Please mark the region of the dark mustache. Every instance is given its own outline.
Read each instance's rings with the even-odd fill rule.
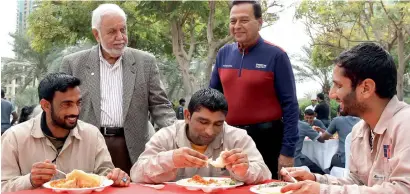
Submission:
[[[69,116],[65,116],[65,118],[74,118],[78,119],[79,115],[67,115]]]

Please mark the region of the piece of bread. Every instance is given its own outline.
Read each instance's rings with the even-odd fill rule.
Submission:
[[[220,154],[220,155],[214,162],[212,159],[208,159],[208,164],[210,164],[215,167],[218,168],[223,168],[225,167],[225,163],[223,161],[222,156],[221,158],[222,154],[226,151],[222,151]]]

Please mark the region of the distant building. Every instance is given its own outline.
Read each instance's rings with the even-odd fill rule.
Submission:
[[[39,5],[41,1],[33,0],[18,0],[17,3],[17,7],[16,32],[21,33],[25,33],[25,32],[28,27],[28,18],[29,14],[35,10]]]
[[[13,102],[14,102],[16,97],[16,93],[19,91],[19,87],[23,86],[25,82],[25,76],[15,77],[10,75],[4,74],[4,69],[9,61],[14,60],[6,57],[1,57],[1,67],[2,73],[1,84],[1,88],[5,90],[5,98]],[[25,33],[28,27],[28,17],[30,13],[31,13],[40,5],[41,1],[35,0],[17,0],[16,27],[16,33]],[[13,68],[18,71],[28,67],[22,66],[18,66]],[[30,83],[27,87],[32,87],[34,83]],[[37,84],[38,80],[35,80],[34,86],[38,85]],[[17,53],[15,58],[18,58]]]
[[[5,98],[13,102],[14,102],[16,97],[16,93],[19,91],[19,87],[23,86],[25,82],[25,76],[23,75],[24,76],[15,77],[4,72],[4,68],[6,68],[8,64],[9,61],[13,60],[13,59],[5,57],[1,57],[1,68],[2,72],[1,83],[1,88],[5,90]],[[16,66],[14,70],[15,71],[24,71],[24,68],[28,68],[25,66]],[[26,88],[32,87],[34,83],[30,83]],[[36,79],[34,84],[35,86],[39,83]]]

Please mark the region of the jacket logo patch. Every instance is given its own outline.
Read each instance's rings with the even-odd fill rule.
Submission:
[[[257,62],[256,67],[256,68],[263,69],[267,67],[267,65],[262,64],[258,64]]]
[[[223,67],[228,68],[232,68],[232,65],[223,65]]]

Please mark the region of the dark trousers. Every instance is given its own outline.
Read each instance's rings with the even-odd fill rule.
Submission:
[[[335,166],[338,167],[345,168],[345,161],[340,154],[336,154],[332,157],[331,164],[331,168],[330,166],[329,170]]]
[[[323,119],[321,120],[323,124],[324,124],[326,128],[328,128],[330,124],[330,120],[327,119]]]
[[[248,134],[253,140],[255,143],[257,148],[261,154],[263,158],[265,163],[268,167],[272,174],[272,179],[278,179],[278,160],[280,152],[282,146],[283,130],[283,122],[279,120],[277,121],[269,122],[270,124],[255,125],[241,126],[235,126],[246,130]]]
[[[127,146],[126,147],[125,137],[123,136],[104,136],[108,149],[109,152],[111,156],[112,160],[113,163],[116,168],[119,168],[125,172],[129,175],[130,175],[130,170],[132,166]]]
[[[306,156],[302,154],[301,154],[300,158],[296,159],[295,160],[295,167],[305,166],[309,168],[309,169],[312,173],[325,174],[325,172],[316,164],[312,161]]]

